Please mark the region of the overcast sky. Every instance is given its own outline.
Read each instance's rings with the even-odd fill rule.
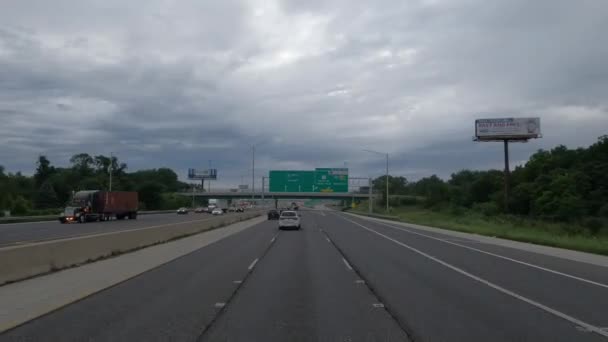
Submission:
[[[0,165],[31,174],[38,154],[47,155],[55,165],[66,165],[73,153],[115,154],[132,169],[171,167],[184,179],[189,167],[206,168],[210,162],[219,171],[219,186],[233,186],[251,178],[251,144],[256,144],[256,172],[261,175],[271,169],[305,169],[349,166],[352,176],[377,176],[384,171],[383,157],[361,151],[365,148],[390,153],[392,173],[414,179],[433,174],[446,177],[462,168],[502,168],[502,146],[498,143],[473,143],[475,117],[540,116],[544,138],[512,146],[512,163],[523,163],[535,150],[564,144],[570,147],[587,146],[608,131],[608,1],[514,0],[495,1],[401,0],[360,1],[352,0],[181,1],[141,0],[3,0],[0,9]]]

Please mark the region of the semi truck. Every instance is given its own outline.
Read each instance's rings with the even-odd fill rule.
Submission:
[[[229,205],[228,200],[222,199],[209,199],[208,204],[209,212],[216,208],[222,209],[222,211],[226,213],[228,210]]]
[[[114,218],[121,220],[126,218],[133,219],[137,219],[139,201],[137,192],[130,192],[116,191],[112,192],[95,190],[89,190],[85,191],[79,191],[74,194],[70,203],[59,216],[59,222],[64,223],[76,222],[83,223],[93,221],[106,221]]]

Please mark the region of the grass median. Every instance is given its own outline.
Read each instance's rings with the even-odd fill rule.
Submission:
[[[605,227],[594,235],[586,227],[573,223],[557,223],[512,216],[501,215],[497,216],[487,216],[471,210],[459,210],[455,212],[449,209],[437,210],[426,209],[419,206],[407,206],[403,207],[392,208],[389,214],[393,219],[403,222],[423,225],[451,230],[501,238],[592,253],[608,255],[608,229]],[[367,214],[366,206],[362,205],[358,208],[350,211],[354,213]],[[388,215],[384,210],[377,210],[373,214]]]

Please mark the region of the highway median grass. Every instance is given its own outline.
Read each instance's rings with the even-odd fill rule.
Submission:
[[[587,252],[597,254],[608,255],[608,228],[605,227],[595,234],[591,233],[589,229],[574,223],[557,223],[506,215],[486,216],[472,210],[460,209],[456,210],[450,209],[442,209],[432,210],[417,206],[405,206],[391,209],[388,214],[398,221],[469,233],[502,238],[518,241]],[[367,205],[362,205],[356,209],[350,210],[354,213],[367,214]],[[377,210],[373,214],[387,215],[384,210]]]

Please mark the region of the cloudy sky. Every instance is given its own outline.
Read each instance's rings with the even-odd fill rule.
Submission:
[[[65,165],[74,153],[107,154],[113,152],[132,169],[171,167],[185,178],[188,167],[217,167],[221,186],[232,186],[251,172],[251,144],[256,144],[256,172],[261,175],[271,169],[305,169],[347,165],[355,176],[380,175],[383,171],[383,157],[361,151],[366,148],[390,153],[392,173],[415,179],[435,173],[445,178],[461,168],[501,168],[501,143],[472,143],[474,119],[479,117],[538,116],[542,121],[543,139],[512,146],[512,162],[523,163],[535,150],[564,144],[570,147],[587,146],[608,131],[608,2],[601,0],[493,0],[373,0],[265,0],[180,1],[158,0],[3,0],[0,6],[0,164],[12,171],[32,172],[37,155],[46,154],[55,165]]]

